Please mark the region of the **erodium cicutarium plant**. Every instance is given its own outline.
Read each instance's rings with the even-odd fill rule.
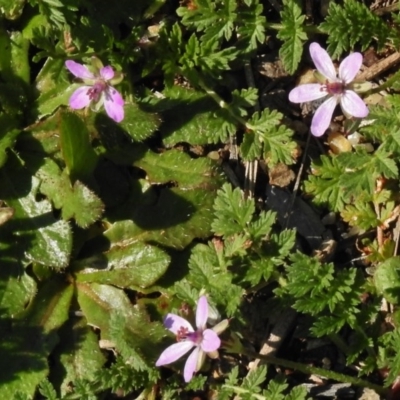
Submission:
[[[76,77],[82,79],[85,85],[78,88],[72,95],[69,101],[70,107],[74,109],[81,109],[91,105],[94,110],[98,111],[103,104],[109,117],[116,122],[121,122],[124,117],[124,101],[120,93],[111,85],[120,82],[123,77],[116,73],[111,66],[99,66],[94,74],[86,66],[69,59],[65,63],[66,68]]]
[[[363,101],[353,89],[352,82],[359,71],[362,63],[362,55],[356,52],[349,55],[340,63],[338,74],[328,53],[317,43],[313,42],[310,46],[310,55],[319,73],[322,77],[320,83],[303,84],[293,89],[289,94],[289,100],[295,103],[301,103],[321,99],[327,96],[327,98],[314,114],[311,125],[311,133],[318,137],[323,135],[328,128],[336,105],[339,103],[344,114],[348,117],[365,118],[368,114],[368,109]]]
[[[198,300],[196,312],[196,330],[194,330],[191,324],[183,318],[175,314],[169,313],[164,320],[164,326],[176,335],[177,342],[164,350],[156,362],[156,366],[161,366],[172,363],[180,358],[192,349],[195,348],[186,361],[184,369],[184,378],[185,382],[189,382],[193,376],[202,366],[206,354],[213,358],[218,356],[217,351],[221,344],[221,341],[215,329],[206,329],[206,323],[208,318],[209,310],[208,302],[206,296],[201,296]]]

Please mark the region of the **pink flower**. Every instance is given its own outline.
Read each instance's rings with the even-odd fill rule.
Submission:
[[[156,366],[161,366],[172,363],[179,359],[193,348],[195,348],[187,360],[184,369],[184,378],[185,382],[189,382],[193,376],[201,367],[204,361],[204,357],[206,353],[215,353],[220,346],[221,341],[216,332],[217,325],[213,330],[205,328],[208,317],[208,304],[206,296],[201,296],[197,303],[196,318],[196,322],[197,330],[195,331],[190,323],[183,318],[175,314],[167,314],[164,320],[164,326],[176,335],[177,342],[164,350],[156,362]]]
[[[119,76],[115,78],[115,73],[111,66],[100,66],[97,73],[92,73],[87,67],[72,60],[67,60],[65,63],[66,68],[75,76],[83,80],[86,85],[82,86],[75,91],[70,98],[69,103],[70,107],[74,109],[81,109],[90,105],[94,106],[95,111],[99,110],[103,103],[108,116],[117,122],[121,122],[124,117],[124,101],[120,93],[109,84],[121,80]],[[98,64],[100,60],[96,60]]]
[[[362,99],[354,91],[351,84],[360,69],[362,62],[362,55],[359,53],[352,53],[343,60],[339,66],[338,77],[332,61],[328,54],[319,44],[314,42],[310,46],[310,55],[318,71],[324,78],[324,83],[307,84],[301,85],[293,89],[289,94],[289,100],[295,103],[299,103],[316,100],[328,96],[327,100],[318,108],[312,120],[311,127],[311,133],[318,137],[323,135],[328,128],[336,105],[339,103],[343,112],[347,116],[353,116],[357,118],[363,118],[367,116],[369,111]]]

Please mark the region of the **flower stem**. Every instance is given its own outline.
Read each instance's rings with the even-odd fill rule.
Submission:
[[[237,115],[229,104],[224,101],[215,91],[207,86],[204,81],[199,78],[198,83],[201,88],[223,109],[226,109],[229,113],[239,124],[243,125],[246,129],[253,131],[257,129],[252,125],[248,123],[245,119]]]
[[[267,356],[256,353],[250,354],[250,356],[264,360],[266,363],[281,366],[281,367],[293,369],[304,373],[308,375],[312,374],[319,375],[329,379],[335,380],[339,382],[349,383],[358,386],[370,388],[379,394],[384,395],[388,393],[388,389],[365,380],[359,378],[346,375],[332,371],[321,368],[310,366],[296,362],[282,359],[270,356]]]
[[[246,394],[250,393],[250,391],[246,389],[232,385],[227,384],[223,384],[223,387],[229,389],[233,390],[236,394]],[[264,396],[251,392],[251,397],[258,400],[266,400],[266,398]]]
[[[395,73],[382,84],[372,89],[365,93],[364,97],[366,97],[369,95],[376,93],[378,93],[383,90],[391,87],[394,83],[399,81],[400,77],[400,71],[398,71]]]
[[[320,34],[325,34],[325,32],[321,31],[317,26],[311,25],[306,25],[308,26],[303,26],[303,30],[307,33]],[[277,23],[268,23],[267,26],[267,28],[278,31],[282,30],[284,28],[283,24]]]

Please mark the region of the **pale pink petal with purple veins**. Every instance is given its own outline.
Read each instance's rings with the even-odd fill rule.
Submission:
[[[334,97],[330,97],[317,109],[312,120],[311,127],[311,132],[313,135],[318,137],[323,135],[328,128],[332,118],[333,112],[337,104],[337,99]]]
[[[317,69],[323,76],[327,78],[331,81],[335,81],[337,76],[335,68],[331,59],[328,53],[318,43],[314,42],[311,43],[309,48],[311,57]]]
[[[164,326],[169,330],[176,335],[177,335],[178,331],[182,328],[186,329],[189,332],[194,332],[194,330],[190,323],[185,319],[175,314],[170,313],[169,312],[164,319]]]
[[[87,67],[72,60],[66,60],[65,63],[66,68],[75,76],[82,79],[93,79],[95,78],[93,74],[89,71]]]
[[[111,66],[107,66],[100,69],[100,74],[103,79],[108,80],[112,79],[114,76],[114,71],[112,67]]]
[[[108,115],[112,119],[117,122],[121,122],[124,117],[124,101],[120,93],[115,89],[110,87],[106,90],[104,103],[105,109]]]
[[[206,329],[203,333],[203,339],[201,343],[201,348],[206,352],[211,352],[216,350],[220,347],[221,343],[220,339],[216,333],[210,329]]]
[[[363,100],[353,91],[349,90],[345,90],[345,91],[341,97],[340,102],[341,107],[344,113],[348,115],[353,116],[357,118],[363,118],[368,115],[369,111]]]
[[[184,371],[184,378],[185,382],[189,382],[193,377],[194,373],[196,372],[197,362],[199,355],[199,351],[201,351],[199,347],[196,347],[190,355],[187,360],[185,364]]]
[[[161,366],[169,364],[174,362],[186,354],[189,350],[195,346],[194,342],[188,341],[183,341],[174,344],[166,348],[161,354],[156,362],[155,366]]]
[[[71,108],[76,109],[81,109],[89,105],[91,101],[91,99],[89,95],[89,91],[91,88],[91,86],[82,86],[75,90],[74,92],[71,96],[69,100],[69,104]]]
[[[316,100],[327,96],[327,91],[323,89],[323,85],[319,84],[303,84],[291,90],[289,94],[289,100],[294,103],[301,103]]]
[[[339,67],[339,78],[343,80],[345,84],[347,84],[353,81],[359,71],[361,67],[363,58],[360,53],[352,53],[344,59],[341,63]]]
[[[204,329],[204,326],[205,328],[208,317],[208,304],[206,296],[201,296],[198,301],[197,303],[196,314],[196,324],[197,328],[199,328]]]

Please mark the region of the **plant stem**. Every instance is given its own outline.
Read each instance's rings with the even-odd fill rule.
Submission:
[[[311,25],[306,25],[308,26],[303,26],[303,30],[307,33],[321,34],[325,34],[325,32],[321,31],[317,26]],[[268,23],[267,26],[267,28],[278,31],[282,30],[285,27],[281,24],[277,23]]]
[[[379,93],[381,91],[390,87],[396,82],[400,80],[400,71],[399,71],[395,73],[382,84],[377,87],[370,90],[365,93],[364,97],[368,97],[367,96],[375,93]]]
[[[203,80],[199,78],[198,83],[201,88],[222,108],[227,110],[232,117],[240,124],[244,126],[246,129],[254,131],[256,130],[256,128],[241,117],[236,114],[233,110],[228,103],[227,103],[212,89],[207,86]]]
[[[346,355],[348,355],[350,352],[349,348],[345,342],[343,340],[338,334],[333,333],[328,335],[330,340]]]
[[[267,363],[277,365],[282,367],[287,368],[293,369],[304,373],[308,375],[313,374],[320,375],[326,378],[334,380],[340,382],[349,383],[358,386],[370,388],[379,394],[384,395],[388,393],[388,389],[365,380],[355,377],[353,377],[328,370],[321,368],[310,366],[296,362],[282,359],[270,356],[266,356],[253,352],[249,356],[256,358],[259,358],[263,360]]]
[[[223,387],[233,390],[236,394],[248,394],[250,391],[246,389],[241,388],[233,385],[225,384],[224,383]],[[265,400],[267,399],[263,396],[258,394],[252,393],[251,392],[251,397],[260,400]]]

